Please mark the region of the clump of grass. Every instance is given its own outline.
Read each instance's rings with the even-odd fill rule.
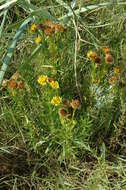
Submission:
[[[82,1],[72,4],[67,1],[58,1],[40,2],[39,0],[35,2],[26,1],[18,2],[7,7],[4,3],[3,12],[0,16],[3,20],[1,27],[1,66],[4,62],[0,75],[2,84],[0,88],[0,132],[1,140],[0,155],[1,161],[0,178],[0,188],[9,189],[28,189],[32,188],[37,189],[89,189],[93,190],[98,189],[125,189],[125,123],[126,112],[125,107],[125,10],[125,2],[117,2],[117,4],[107,3],[104,0],[103,3],[87,1],[84,5]],[[6,70],[9,63],[9,66],[5,76],[4,73]],[[7,52],[7,46],[11,47]]]

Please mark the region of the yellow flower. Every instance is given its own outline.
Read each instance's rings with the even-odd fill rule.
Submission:
[[[110,52],[110,48],[108,47],[103,47],[103,50],[105,54],[111,53]]]
[[[96,52],[90,51],[87,53],[88,60],[89,59],[93,61],[94,61],[97,56],[98,56]]]
[[[116,75],[120,74],[120,67],[119,66],[114,68],[114,72]]]
[[[38,82],[38,83],[44,86],[45,85],[46,85],[48,78],[46,75],[41,75],[40,77],[39,75]]]
[[[54,81],[50,82],[51,87],[55,89],[58,89],[59,87],[59,83],[57,81]]]
[[[35,32],[35,31],[37,27],[35,24],[32,24],[30,30],[31,32]]]
[[[60,96],[54,96],[52,100],[51,101],[52,104],[56,106],[57,106],[61,103],[62,99]]]
[[[41,42],[41,38],[38,34],[38,36],[35,40],[36,44],[40,44]]]

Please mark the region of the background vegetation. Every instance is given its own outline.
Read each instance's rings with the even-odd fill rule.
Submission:
[[[3,190],[31,190],[97,190],[126,190],[126,115],[126,76],[125,72],[126,66],[125,62],[126,60],[126,16],[125,18],[126,5],[126,1],[82,0],[73,1],[51,0],[20,0],[10,1],[0,0],[0,58],[0,65],[3,66],[0,73],[0,79],[2,82],[0,88],[0,189]],[[6,72],[4,76],[4,69]]]

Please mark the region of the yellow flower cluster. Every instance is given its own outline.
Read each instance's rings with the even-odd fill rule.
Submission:
[[[59,85],[58,81],[55,81],[51,78],[49,78],[45,75],[40,75],[38,79],[38,83],[42,85],[44,85],[48,82],[53,89],[59,89]]]
[[[58,82],[53,80],[53,78],[49,78],[45,75],[40,75],[38,79],[38,83],[43,86],[47,84],[48,82],[52,88],[55,89],[59,89],[59,83]],[[57,106],[61,103],[62,99],[60,96],[54,96],[51,101],[52,104],[56,106]]]

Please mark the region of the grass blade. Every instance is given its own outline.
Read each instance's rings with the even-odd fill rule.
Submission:
[[[0,28],[0,39],[1,37],[4,25],[6,18],[8,10],[7,8],[4,13],[2,22]]]
[[[19,28],[15,36],[14,37],[14,38],[10,47],[8,50],[8,51],[3,64],[0,72],[0,84],[2,83],[4,75],[6,71],[7,67],[9,64],[15,48],[18,41],[20,37],[28,23],[32,21],[32,17],[30,17],[24,21]]]
[[[106,3],[102,3],[94,5],[86,6],[81,8],[74,11],[74,14],[79,15],[81,13],[88,12],[86,11],[91,11],[96,9],[100,9],[109,5],[126,5],[126,2],[120,2],[112,3],[108,2]],[[64,15],[64,16],[59,18],[58,20],[63,20],[69,17],[73,16],[73,12],[69,12],[68,14]]]
[[[5,9],[9,6],[16,2],[17,2],[17,0],[13,0],[11,1],[10,1],[6,3],[5,4],[0,6],[0,10]]]

